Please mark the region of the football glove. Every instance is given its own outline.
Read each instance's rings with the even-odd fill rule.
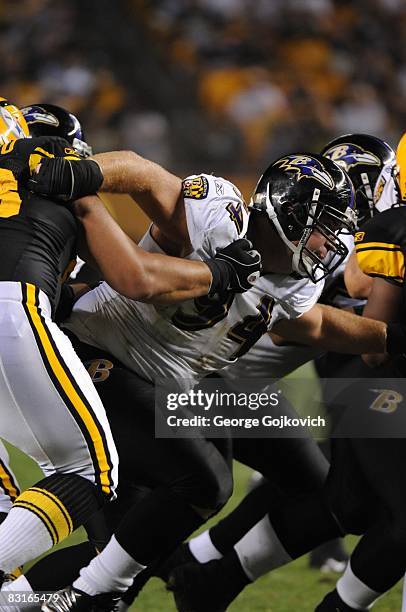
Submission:
[[[28,181],[28,188],[32,191],[39,194],[49,196],[55,199],[66,201],[74,200],[87,195],[95,194],[101,186],[103,180],[103,176],[99,166],[94,160],[83,159],[77,160],[73,160],[60,157],[43,159]]]
[[[215,257],[204,261],[211,270],[213,279],[209,292],[209,296],[227,291],[232,291],[238,293],[242,293],[250,289],[260,275],[262,267],[260,254],[255,250],[253,250],[253,244],[248,240],[244,238],[232,243],[221,249],[218,249]]]

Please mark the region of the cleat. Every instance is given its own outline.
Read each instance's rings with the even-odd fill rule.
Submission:
[[[233,584],[225,580],[223,572],[219,572],[219,562],[216,560],[203,564],[191,563],[175,568],[170,575],[167,585],[167,589],[173,592],[178,612],[224,612],[239,593],[241,589],[236,592]]]
[[[182,565],[193,563],[198,563],[197,561],[190,551],[188,544],[184,543],[179,546],[172,554],[161,563],[157,567],[154,572],[153,575],[160,578],[165,582],[167,582],[169,576],[174,569]]]
[[[346,567],[347,562],[338,560],[333,558],[327,558],[323,564],[319,568],[321,573],[343,573]]]
[[[320,604],[315,608],[315,612],[356,612],[356,610],[345,603],[341,599],[336,590],[334,590],[326,595]]]
[[[41,612],[68,612],[72,611],[83,612],[87,611],[92,612],[117,612],[120,599],[120,594],[116,593],[103,593],[95,596],[91,596],[71,586],[57,591],[49,598],[48,602],[41,606]]]
[[[2,586],[4,581],[5,581],[5,576],[4,572],[0,570],[0,590]]]
[[[323,573],[327,573],[332,572],[337,573],[341,573],[345,570],[349,557],[349,556],[345,549],[341,538],[338,538],[324,543],[312,550],[309,556],[309,568],[318,569]]]

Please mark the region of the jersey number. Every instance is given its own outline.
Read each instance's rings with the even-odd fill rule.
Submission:
[[[231,360],[237,359],[247,352],[261,337],[268,329],[271,319],[272,310],[274,305],[274,300],[269,296],[263,296],[257,306],[258,314],[246,316],[243,320],[234,325],[228,332],[227,337],[240,345],[230,359]],[[198,298],[194,301],[198,313],[188,314],[184,312],[181,308],[176,312],[172,318],[172,323],[180,329],[187,331],[198,331],[209,328],[226,317],[236,294],[230,293],[224,301],[206,296]]]
[[[239,344],[240,346],[230,359],[237,359],[243,355],[267,332],[274,304],[274,300],[268,296],[263,296],[257,306],[258,311],[258,315],[248,315],[243,320],[232,327],[227,334],[228,337]]]
[[[195,299],[194,303],[197,313],[187,314],[180,308],[176,311],[172,318],[172,323],[178,328],[187,331],[198,331],[209,328],[226,317],[234,299],[234,293],[227,293],[225,298],[213,297],[205,296]]]

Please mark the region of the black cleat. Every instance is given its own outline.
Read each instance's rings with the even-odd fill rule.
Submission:
[[[169,576],[174,569],[182,565],[192,563],[199,563],[192,554],[187,543],[183,543],[174,552],[161,563],[157,566],[153,573],[154,576],[161,578],[164,582],[168,581]]]
[[[94,596],[91,596],[71,586],[69,586],[54,593],[47,602],[41,606],[41,612],[68,612],[72,611],[81,612],[117,612],[120,599],[120,594],[114,593],[105,593]]]
[[[3,583],[5,579],[5,574],[4,572],[0,570],[0,590],[1,588]]]
[[[356,612],[356,610],[348,605],[341,599],[336,590],[334,590],[326,595],[320,604],[315,608],[315,612]]]
[[[205,564],[191,563],[180,566],[172,571],[167,584],[167,589],[173,592],[176,605],[179,612],[225,612],[229,606],[249,582],[245,575],[240,575],[241,569],[233,564],[226,557],[219,560],[213,560]]]

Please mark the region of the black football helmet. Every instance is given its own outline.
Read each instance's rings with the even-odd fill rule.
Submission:
[[[329,159],[318,154],[308,153],[297,153],[282,157],[271,164],[259,180],[250,202],[251,211],[268,215],[279,236],[293,253],[292,264],[293,271],[304,277],[308,276],[313,282],[317,282],[325,277],[339,266],[348,254],[348,249],[338,235],[343,232],[352,233],[356,230],[356,215],[354,207],[354,188],[347,174],[335,163]],[[315,229],[328,240],[329,255],[324,259],[308,247],[308,240]]]
[[[390,177],[395,169],[395,152],[386,142],[376,137],[365,134],[349,134],[338,137],[326,145],[321,153],[341,166],[349,175],[354,185],[356,196],[356,207],[360,225],[372,217],[377,211],[375,207],[376,201],[379,197],[379,190],[375,189],[379,182],[383,169]],[[386,176],[381,179],[386,182]]]
[[[85,141],[84,133],[81,125],[76,116],[61,107],[50,104],[41,103],[22,108],[21,110],[32,136],[58,136],[64,138],[71,144],[73,149],[83,157],[87,157],[92,155],[92,149]]]

